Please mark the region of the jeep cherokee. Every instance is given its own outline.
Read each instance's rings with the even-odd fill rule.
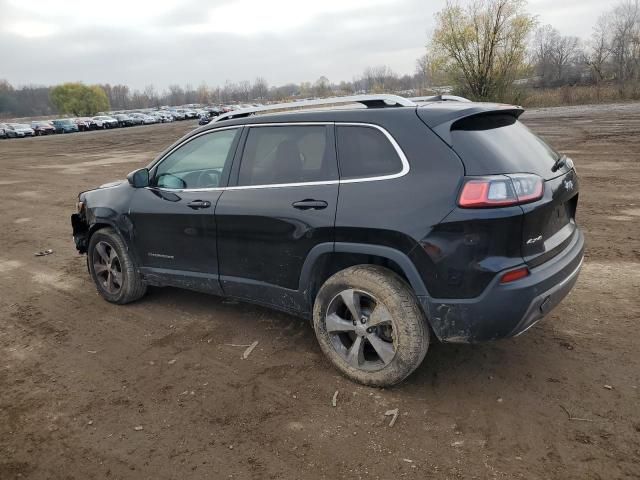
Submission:
[[[367,385],[388,386],[400,382],[421,364],[432,336],[444,342],[477,342],[520,335],[555,307],[574,286],[582,263],[584,239],[574,220],[578,196],[578,179],[571,160],[559,154],[517,120],[524,110],[516,106],[435,99],[418,104],[402,97],[383,95],[338,98],[231,111],[180,139],[146,167],[130,173],[127,181],[111,183],[80,194],[72,223],[76,248],[87,255],[88,268],[99,293],[109,302],[124,304],[141,298],[149,285],[182,287],[260,304],[311,319],[321,348],[333,365],[349,378]],[[303,110],[301,105],[324,106],[330,108]],[[347,101],[354,108],[331,108]]]

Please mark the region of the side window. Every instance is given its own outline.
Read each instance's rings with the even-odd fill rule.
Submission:
[[[336,125],[336,131],[340,172],[341,179],[348,179],[372,177],[395,174],[402,170],[402,162],[396,150],[384,133],[374,127],[358,126]]]
[[[230,165],[234,151],[231,147],[239,133],[240,129],[227,129],[202,135],[184,144],[163,159],[156,169],[152,185],[159,187],[179,189],[204,188],[212,188],[219,187],[225,167]]]
[[[337,180],[337,167],[335,157],[335,151],[329,136],[329,127],[322,125],[307,125],[303,126],[277,126],[251,127],[247,136],[239,172],[238,185],[248,186]]]

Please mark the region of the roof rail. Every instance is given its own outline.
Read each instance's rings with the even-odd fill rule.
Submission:
[[[339,97],[334,97],[312,100],[297,101],[236,110],[225,113],[214,118],[212,123],[224,120],[240,118],[249,116],[259,112],[266,112],[280,110],[294,110],[302,107],[357,103],[364,105],[368,108],[380,108],[401,106],[410,107],[415,107],[416,103],[401,96],[384,94],[378,95],[359,95]]]
[[[411,97],[408,100],[418,103],[430,102],[445,101],[472,102],[470,100],[460,96],[441,94],[437,95],[431,96]]]

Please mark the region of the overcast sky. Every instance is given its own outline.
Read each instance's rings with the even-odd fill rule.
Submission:
[[[92,0],[0,0],[0,76],[14,85],[35,84],[49,85],[69,81],[82,81],[86,83],[122,83],[140,89],[151,83],[161,90],[173,83],[198,85],[203,82],[211,86],[263,76],[272,85],[315,80],[323,74],[334,82],[354,79],[366,66],[387,65],[399,73],[413,73],[416,59],[423,53],[428,34],[434,24],[434,14],[444,6],[446,0],[325,0],[309,2],[302,0],[110,0],[99,2]],[[588,38],[598,16],[611,5],[606,0],[530,0],[528,9],[542,24],[551,23],[563,33]]]

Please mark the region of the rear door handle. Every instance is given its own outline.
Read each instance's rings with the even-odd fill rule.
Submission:
[[[197,200],[195,200],[188,203],[187,206],[195,210],[199,209],[208,208],[211,206],[211,202],[207,201]]]
[[[310,199],[307,199],[299,201],[293,203],[292,206],[297,209],[303,210],[307,210],[311,209],[318,210],[326,208],[329,205],[326,201]]]

